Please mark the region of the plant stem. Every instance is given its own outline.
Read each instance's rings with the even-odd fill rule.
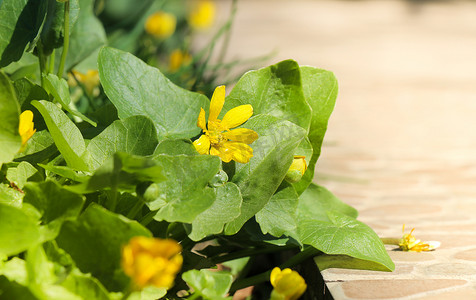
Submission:
[[[142,224],[140,225],[147,226],[153,219],[153,218],[157,212],[158,211],[151,211],[144,216],[143,216],[139,222]]]
[[[236,259],[251,256],[262,254],[278,252],[297,248],[298,246],[293,245],[289,245],[287,246],[275,247],[256,249],[255,248],[251,249],[246,249],[244,250],[231,253],[225,255],[212,257],[211,259],[213,263],[217,264]]]
[[[44,83],[43,74],[45,73],[46,61],[42,45],[40,40],[37,45],[38,55],[40,70],[40,74],[41,86],[44,87]]]
[[[66,60],[67,54],[69,47],[69,30],[70,32],[69,23],[69,17],[70,5],[69,0],[65,1],[64,12],[64,36],[63,51],[61,57],[60,63],[57,75],[60,79],[63,75],[63,73]]]
[[[55,49],[53,49],[49,59],[50,59],[49,62],[48,73],[54,73],[55,59]]]
[[[240,289],[250,286],[255,285],[262,282],[268,281],[271,273],[271,270],[248,278],[235,281],[230,288],[230,292],[234,292]],[[310,258],[315,256],[322,252],[312,247],[308,247],[284,263],[279,266],[282,269],[292,267],[301,263]]]
[[[127,215],[127,218],[132,219],[134,219],[138,213],[142,208],[144,204],[144,202],[140,199],[138,199],[138,200],[131,209]]]

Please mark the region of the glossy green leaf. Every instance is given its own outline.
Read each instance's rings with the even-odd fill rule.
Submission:
[[[162,154],[175,155],[183,154],[186,155],[198,155],[198,153],[190,140],[182,139],[166,139],[161,141],[155,150],[154,155]]]
[[[76,269],[71,273],[70,273],[66,279],[60,284],[74,294],[79,296],[83,299],[94,300],[109,300],[110,298],[108,292],[100,282],[95,278],[89,275],[83,274]]]
[[[134,155],[147,156],[153,153],[158,143],[156,130],[154,125],[149,118],[142,116],[133,116],[122,120],[118,120],[114,122],[109,126],[100,134],[93,138],[88,144],[87,149],[90,155],[90,169],[95,170],[103,164],[105,160],[117,152],[122,152]]]
[[[70,42],[67,59],[66,60],[66,69],[69,70],[77,64],[85,59],[101,46],[106,43],[106,34],[103,25],[97,18],[94,13],[94,0],[79,0],[80,10],[77,22],[76,23],[71,32],[70,38]]]
[[[33,45],[34,41],[37,36],[46,13],[46,8],[43,1],[17,0],[3,0],[0,6],[0,18],[1,22],[0,31],[0,67],[8,66],[11,62],[17,61],[21,58],[25,50]]]
[[[363,223],[351,217],[336,211],[328,211],[327,216],[330,222],[318,221],[311,219],[299,219],[299,235],[302,243],[310,245],[327,254],[347,255],[358,259],[370,261],[380,264],[389,270],[394,270],[395,266],[384,247],[380,239],[372,229]]]
[[[297,228],[296,211],[298,203],[298,196],[293,186],[289,183],[283,182],[283,183],[269,201],[256,215],[256,220],[259,224],[261,229],[264,234],[268,233],[276,237],[280,237],[283,235],[292,236],[296,239],[297,233]]]
[[[372,261],[364,260],[345,255],[331,255],[323,254],[315,257],[314,260],[320,271],[323,271],[329,268],[357,269],[360,270],[385,271],[389,271],[389,269],[383,265]]]
[[[0,203],[9,204],[7,205],[18,207],[20,208],[24,194],[17,189],[15,189],[6,184],[0,184]]]
[[[308,130],[311,122],[311,110],[307,102],[305,101],[301,85],[301,78],[299,65],[294,60],[286,60],[277,64],[264,68],[255,71],[251,71],[242,76],[225,101],[224,111],[227,111],[234,107],[245,104],[251,104],[255,115],[262,114],[266,114],[290,121]]]
[[[59,77],[51,73],[43,76],[44,82],[44,86],[47,92],[52,95],[57,102],[61,104],[62,108],[64,109],[73,115],[87,122],[93,126],[97,125],[96,123],[81,113],[76,110],[72,107],[68,84],[65,79]]]
[[[17,257],[13,257],[8,261],[4,263],[0,263],[0,275],[4,275],[6,277],[10,280],[13,280],[23,285],[25,285],[27,281],[26,264],[24,260]]]
[[[25,150],[15,156],[15,160],[23,161],[27,161],[31,163],[38,163],[44,161],[58,153],[58,151],[51,135],[46,129],[41,131],[37,131],[27,142]]]
[[[195,217],[211,206],[215,198],[215,194],[212,188],[208,188],[208,182],[219,170],[221,162],[218,157],[209,155],[191,156],[180,155],[174,156],[161,154],[154,157],[154,160],[162,167],[166,180],[162,182],[151,185],[147,190],[145,194],[147,204],[151,210],[158,210],[154,218],[159,221],[164,220],[171,222],[178,222],[191,223]]]
[[[12,168],[8,168],[6,178],[11,182],[13,182],[21,189],[30,178],[34,181],[39,181],[43,179],[42,175],[38,171],[34,166],[27,162],[23,161],[18,164],[18,166]]]
[[[53,49],[60,47],[63,43],[64,35],[64,12],[65,4],[54,0],[43,0],[48,3],[48,5],[45,22],[44,23],[41,34],[41,38],[45,53],[49,55]],[[80,9],[78,0],[69,0],[70,4],[69,15],[69,19],[70,35],[78,18]]]
[[[122,274],[120,265],[121,247],[125,244],[134,236],[140,235],[147,236],[151,235],[149,231],[138,223],[130,220],[120,215],[111,212],[95,204],[91,204],[76,221],[68,221],[64,223],[57,240],[58,246],[62,248],[71,255],[79,269],[84,273],[90,273],[100,281],[109,291],[119,291],[125,288],[129,281],[125,274]]]
[[[226,184],[216,189],[215,188],[216,198],[211,206],[196,217],[191,224],[192,228],[189,234],[189,238],[195,241],[201,240],[207,236],[222,233],[225,224],[236,218],[240,214],[242,199],[239,188],[233,183],[226,183]]]
[[[125,190],[135,191],[137,185],[143,182],[160,182],[164,180],[164,176],[163,167],[156,162],[148,158],[139,156],[134,156],[126,153],[118,152],[104,162],[101,167],[96,170],[93,175],[86,180],[82,180],[82,184],[75,186],[67,187],[71,190],[86,193],[104,189],[119,188]]]
[[[170,138],[190,138],[199,134],[201,129],[196,124],[201,107],[208,111],[209,100],[203,95],[185,90],[175,85],[157,69],[149,66],[131,54],[107,47],[100,50],[98,61],[99,71],[102,86],[106,94],[116,107],[121,119],[136,115],[145,115],[151,119],[156,127],[159,139]]]
[[[13,85],[17,94],[18,100],[23,109],[33,100],[49,100],[49,97],[46,91],[40,86],[34,83],[26,78],[21,78],[21,79],[14,81]]]
[[[68,219],[75,219],[79,214],[82,208],[84,201],[83,196],[71,192],[65,189],[53,181],[47,181],[39,183],[29,183],[24,187],[25,195],[22,202],[28,203],[35,207],[40,212],[42,224],[46,225],[50,231],[50,238],[55,236],[59,231],[61,224]]]
[[[230,299],[233,297],[226,297],[227,294],[231,286],[233,279],[232,275],[228,273],[202,269],[203,270],[192,270],[185,272],[182,276],[183,280],[193,289],[196,294],[200,295],[204,299],[212,299],[216,300],[221,299]]]
[[[251,129],[257,132],[259,136],[258,140],[251,145],[253,149],[253,156],[248,164],[236,164],[236,171],[231,181],[237,184],[241,191],[243,199],[242,210],[240,216],[226,225],[225,234],[234,234],[242,227],[244,223],[264,207],[281,183],[292,161],[294,152],[305,136],[306,132],[303,128],[292,123],[269,115],[260,115],[252,118],[244,124],[244,127]]]
[[[163,297],[167,294],[167,290],[164,288],[160,288],[152,286],[147,286],[149,287],[146,287],[140,291],[136,291],[127,297],[127,300],[154,300],[159,299]]]
[[[0,122],[0,143],[3,147],[0,151],[0,165],[6,162],[10,162],[19,150],[21,145],[21,139],[18,130],[19,123],[20,107],[13,87],[9,79],[4,73],[0,71],[0,114],[2,117],[2,122]]]
[[[19,209],[2,203],[0,203],[0,255],[12,255],[17,254],[36,244],[39,240],[40,234],[35,220]]]
[[[298,205],[297,216],[299,220],[329,221],[326,211],[337,211],[350,217],[355,218],[358,216],[357,210],[338,199],[338,198],[325,188],[312,183],[300,196]]]
[[[294,185],[300,195],[312,181],[314,174],[315,165],[319,157],[324,136],[326,131],[329,118],[334,108],[338,90],[337,80],[332,72],[312,67],[301,67],[302,87],[305,98],[311,107],[312,113],[311,125],[308,136],[313,148],[313,155],[308,165],[308,168],[301,181]]]
[[[88,167],[83,156],[86,149],[85,143],[82,135],[80,131],[76,126],[66,115],[61,109],[54,104],[50,102],[42,100],[43,101],[33,101],[32,104],[39,110],[45,121],[58,149],[69,166],[78,170],[87,171]]]

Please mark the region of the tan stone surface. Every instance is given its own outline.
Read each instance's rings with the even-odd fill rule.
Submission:
[[[394,274],[364,271],[327,270],[322,273],[335,299],[475,299],[476,275],[476,136],[476,1],[410,1],[276,0],[240,0],[227,58],[248,58],[266,54],[273,50],[279,51],[266,65],[292,57],[300,63],[332,70],[339,81],[339,95],[317,166],[317,181],[360,212],[359,219],[368,224],[382,237],[400,237],[402,223],[406,224],[408,231],[415,226],[415,236],[425,240],[442,241],[442,247],[431,253],[409,253],[388,249],[397,269]],[[231,1],[219,0],[221,23],[226,17]]]
[[[464,280],[457,280],[453,279],[449,280],[439,279],[412,280],[398,279],[384,280],[363,280],[347,281],[342,284],[342,288],[346,296],[353,299],[388,299],[412,296],[416,294],[464,285],[464,284],[468,283]]]

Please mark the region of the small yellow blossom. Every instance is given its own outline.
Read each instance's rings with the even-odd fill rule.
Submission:
[[[174,33],[176,26],[176,17],[172,14],[161,11],[158,11],[148,17],[145,24],[145,28],[146,32],[153,36],[158,38],[165,39],[169,37]]]
[[[83,84],[86,90],[86,91],[89,95],[93,95],[93,93],[100,83],[98,70],[88,70],[85,74],[75,70],[72,71],[72,72],[74,76],[79,82]]]
[[[403,230],[402,228],[403,235],[398,244],[401,250],[406,251],[418,252],[434,250],[440,246],[440,242],[435,241],[423,242],[412,235],[414,228],[407,234],[404,233],[405,232],[405,225],[403,225]]]
[[[140,289],[150,285],[161,288],[169,289],[173,285],[176,275],[181,268],[183,262],[183,258],[181,254],[182,248],[176,241],[169,239],[161,239],[138,236],[132,238],[127,245],[122,248],[122,268],[127,275],[132,278],[135,288]]]
[[[215,12],[216,10],[215,5],[212,1],[206,0],[200,0],[196,5],[192,12],[189,15],[188,21],[192,28],[199,30],[207,29],[213,24],[215,16]]]
[[[33,115],[32,111],[28,110],[25,110],[24,112],[20,114],[19,127],[19,133],[21,137],[22,144],[22,148],[23,147],[36,131],[34,128]]]
[[[299,273],[288,268],[282,270],[276,266],[272,271],[270,277],[270,281],[274,289],[273,290],[271,296],[271,300],[295,300],[299,298],[306,290],[307,286],[304,280]]]
[[[288,171],[287,171],[285,179],[289,182],[294,183],[294,182],[298,182],[302,177],[307,169],[307,165],[306,163],[305,156],[294,156],[293,162],[292,163]]]
[[[169,69],[172,73],[176,71],[182,66],[188,65],[191,62],[192,58],[189,53],[179,50],[181,49],[177,49],[172,52],[170,56]]]
[[[253,115],[253,108],[249,104],[236,107],[228,111],[224,116],[222,120],[217,119],[222,109],[225,99],[225,86],[218,86],[214,92],[210,104],[210,109],[207,126],[206,127],[205,112],[202,107],[197,122],[197,126],[203,130],[203,134],[196,140],[192,143],[200,154],[207,154],[219,156],[223,162],[229,162],[233,160],[240,163],[247,163],[253,155],[253,149],[248,145],[254,142],[258,138],[258,134],[251,129],[239,128],[231,130],[229,129],[239,126],[248,120]]]

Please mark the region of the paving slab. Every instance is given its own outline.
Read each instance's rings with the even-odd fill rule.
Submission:
[[[277,53],[266,65],[291,57],[301,63],[333,71],[339,81],[339,94],[317,168],[317,182],[325,186],[360,212],[359,220],[369,224],[381,237],[400,237],[403,223],[420,238],[441,241],[442,247],[431,253],[412,253],[388,250],[396,265],[395,273],[330,269],[321,271],[334,299],[476,299],[476,30],[476,1],[428,1],[252,0],[240,0],[227,59],[258,57],[276,49]],[[231,1],[219,0],[219,23],[226,18]]]

